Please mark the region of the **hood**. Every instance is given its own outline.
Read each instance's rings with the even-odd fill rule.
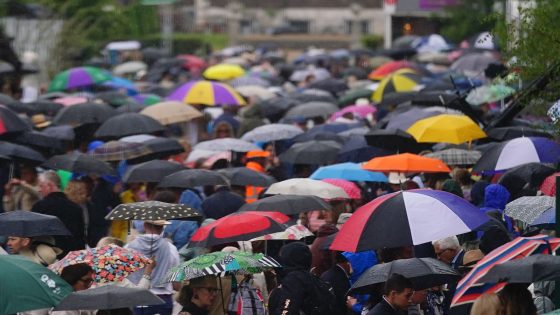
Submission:
[[[137,243],[134,249],[138,250],[145,253],[156,252],[160,247],[164,245],[168,241],[161,236],[163,235],[147,234],[140,234],[135,239]]]
[[[373,250],[368,251],[354,253],[348,252],[343,252],[344,257],[349,261],[352,267],[352,273],[350,277],[351,282],[354,283],[362,275],[364,271],[373,266],[377,264],[378,262],[376,254]]]
[[[510,195],[509,191],[503,186],[499,184],[490,184],[485,188],[484,201],[484,208],[504,210],[507,203],[509,199]]]
[[[213,124],[212,133],[214,133],[216,129],[216,127],[220,124],[226,124],[231,128],[233,132],[232,135],[235,136],[235,133],[236,134],[240,124],[238,120],[232,115],[228,113],[224,113],[217,118],[216,119]]]
[[[299,269],[309,270],[311,268],[312,256],[310,249],[307,245],[301,242],[295,242],[284,245],[280,250],[279,255],[279,261],[286,270],[290,269],[294,270]]]
[[[338,232],[338,231],[337,227],[333,224],[329,223],[327,223],[320,226],[317,232],[317,237],[323,237],[331,235]]]
[[[476,206],[481,207],[483,206],[484,202],[484,196],[485,188],[490,184],[486,181],[481,181],[474,183],[474,184],[471,189],[470,195],[472,203]]]

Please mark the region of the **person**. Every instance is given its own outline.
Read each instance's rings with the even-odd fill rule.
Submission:
[[[207,315],[219,292],[216,277],[212,276],[206,276],[204,277],[194,278],[189,281],[188,285],[183,286],[180,291],[177,301],[183,307],[179,315]]]
[[[352,272],[350,275],[350,281],[352,285],[354,284],[367,269],[378,263],[378,259],[376,253],[372,250],[367,251],[359,252],[356,253],[346,252],[342,253],[350,263],[352,268]],[[347,306],[351,309],[354,314],[361,314],[365,310],[369,300],[370,300],[370,294],[352,294],[347,300]]]
[[[492,215],[492,211],[498,213],[498,218],[505,223],[507,229],[511,234],[513,231],[513,224],[510,218],[504,216],[504,209],[510,198],[510,194],[506,187],[502,185],[498,184],[490,184],[485,188],[484,193],[484,200],[483,207],[480,208],[484,213]],[[493,215],[495,217],[497,215]]]
[[[22,250],[30,248],[31,244],[32,241],[30,237],[10,236],[8,236],[6,245],[9,250],[11,254],[19,254]]]
[[[179,255],[175,246],[162,236],[164,226],[169,222],[162,220],[146,220],[144,223],[144,234],[138,236],[124,247],[135,250],[149,257],[155,256],[155,260],[157,261],[157,265],[154,269],[150,278],[151,282],[151,287],[150,291],[165,301],[165,304],[149,306],[135,309],[135,314],[154,315],[152,314],[170,315],[173,308],[172,293],[173,295],[173,288],[171,283],[163,283],[166,272],[179,264]],[[129,276],[129,280],[137,284],[140,282],[140,278],[147,276],[136,273]]]
[[[3,198],[3,206],[5,212],[16,210],[25,210],[30,211],[35,203],[41,199],[41,195],[39,191],[37,171],[35,167],[27,166],[23,166],[20,171],[21,175],[20,174],[21,179],[15,178],[10,179],[5,186],[5,190]]]
[[[317,232],[317,236],[311,245],[310,249],[312,254],[312,267],[311,271],[316,275],[320,275],[326,271],[333,266],[333,258],[330,251],[325,246],[328,241],[332,239],[332,235],[338,232],[338,230],[334,224],[322,224],[319,228]]]
[[[90,201],[88,205],[89,213],[88,244],[93,247],[100,239],[108,234],[111,221],[105,220],[105,216],[115,207],[120,204],[120,200],[119,195],[115,192],[113,184],[108,181],[106,177],[93,177],[93,186],[90,195]],[[125,227],[120,236],[124,240],[128,231]]]
[[[456,236],[452,236],[432,242],[435,252],[437,259],[447,264],[451,265],[452,268],[458,270],[462,262],[465,251],[461,248],[458,240]]]
[[[10,236],[8,239],[8,245],[12,253],[26,257],[35,262],[44,266],[48,266],[56,261],[58,255],[60,255],[63,251],[59,248],[55,247],[55,239],[51,236],[36,236],[31,238],[25,237],[16,237]]]
[[[258,150],[248,151],[246,155],[247,162],[245,167],[260,173],[266,173],[268,163],[268,159],[271,154],[267,151]],[[248,185],[246,186],[245,199],[246,203],[251,203],[257,201],[259,198],[260,193],[264,190],[264,187],[260,187]]]
[[[335,262],[336,264],[322,274],[321,279],[330,284],[333,288],[336,299],[336,314],[348,314],[347,301],[347,293],[350,288],[350,274],[352,274],[352,268],[347,258],[340,252],[335,253]]]
[[[89,199],[86,183],[82,181],[73,179],[69,181],[64,190],[64,192],[68,199],[78,205],[79,205],[82,210],[82,213],[84,221],[84,234],[87,241],[88,238],[88,233],[90,214],[88,208],[88,197]]]
[[[57,245],[62,251],[60,258],[67,254],[69,251],[85,249],[85,241],[83,212],[81,207],[68,199],[66,195],[61,191],[60,178],[54,171],[48,171],[39,175],[39,186],[43,199],[39,201],[33,206],[32,211],[38,213],[56,216],[60,219],[71,234],[71,236],[53,236]]]
[[[239,208],[245,204],[245,201],[243,197],[237,194],[232,192],[229,187],[225,186],[219,186],[213,194],[208,197],[203,201],[201,206],[202,212],[206,218],[219,219],[229,214],[236,212]]]
[[[69,265],[63,269],[60,275],[61,278],[71,285],[74,291],[81,291],[90,288],[93,283],[94,279],[94,272],[92,268],[86,263],[76,263],[78,264]]]
[[[367,315],[394,315],[403,314],[403,311],[406,311],[411,303],[411,299],[414,293],[411,281],[402,275],[398,274],[392,274],[387,280],[385,284],[383,298]]]
[[[500,299],[497,294],[493,293],[484,293],[476,299],[471,308],[470,315],[502,315],[502,307]]]
[[[503,308],[502,314],[507,315],[537,315],[537,310],[535,305],[531,294],[527,288],[528,286],[527,284],[519,283],[508,283],[498,294],[500,298]]]
[[[551,300],[554,295],[555,285],[555,281],[540,281],[532,284],[532,291],[533,301],[537,309],[537,314],[543,314],[551,312],[556,309],[554,302]]]

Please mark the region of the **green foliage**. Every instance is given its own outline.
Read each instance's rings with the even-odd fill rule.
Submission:
[[[447,19],[444,19],[444,25],[441,30],[441,34],[447,38],[455,42],[459,42],[478,33],[491,30],[494,26],[496,22],[494,18],[493,9],[496,3],[503,3],[505,0],[463,0],[457,5],[446,9]]]
[[[361,41],[364,47],[372,49],[376,49],[380,47],[383,43],[383,36],[379,35],[371,34],[370,35],[366,35],[361,38]]]

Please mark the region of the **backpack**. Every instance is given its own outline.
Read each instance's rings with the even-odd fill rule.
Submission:
[[[336,297],[333,288],[326,282],[310,272],[304,272],[308,275],[304,276],[309,278],[310,286],[309,291],[303,305],[302,310],[306,315],[341,315],[336,313]],[[297,276],[301,278],[305,275]]]
[[[229,300],[227,310],[228,315],[265,315],[266,313],[263,296],[260,291],[251,284],[248,279],[245,279],[238,284],[236,289],[232,290]]]

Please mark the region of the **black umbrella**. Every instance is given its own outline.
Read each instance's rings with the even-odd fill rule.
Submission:
[[[113,108],[105,104],[93,103],[84,103],[82,104],[78,104],[66,107],[59,111],[53,120],[53,124],[60,125],[70,125],[75,126],[85,124],[101,124],[111,117],[113,117],[116,113]]]
[[[163,178],[158,187],[163,188],[191,188],[199,186],[216,185],[229,185],[227,178],[220,174],[214,171],[199,169],[189,169],[174,173]]]
[[[34,131],[29,131],[22,133],[13,138],[13,141],[19,144],[28,145],[40,149],[45,149],[57,151],[62,151],[65,149],[65,145],[64,141],[48,135],[42,132]]]
[[[72,235],[67,229],[60,219],[55,216],[42,214],[21,210],[18,210],[0,214],[0,235],[7,236],[32,237],[37,236],[69,235]]]
[[[539,188],[544,179],[555,172],[555,168],[539,163],[528,163],[510,169],[503,174],[498,183],[506,187],[510,193],[510,194],[515,195],[526,187],[529,188]]]
[[[13,111],[3,105],[0,105],[0,135],[11,133],[16,133],[26,131],[31,129],[29,125]]]
[[[145,144],[150,150],[152,152],[141,157],[129,160],[132,163],[138,163],[147,161],[155,159],[166,158],[172,155],[179,154],[185,152],[184,147],[176,139],[164,137],[157,137],[151,136],[140,135],[136,136],[127,137],[120,139],[120,141],[129,142],[135,142]]]
[[[555,280],[560,278],[560,257],[551,255],[542,254],[538,254],[523,258],[509,261],[499,264],[494,265],[483,277],[479,279],[477,283],[495,283],[499,282],[518,283],[530,283],[549,280]]]
[[[321,165],[329,164],[335,161],[336,157],[342,146],[338,142],[328,140],[326,141],[310,141],[298,143],[295,144],[279,156],[279,159],[283,162],[294,164]]]
[[[287,111],[284,118],[306,118],[323,117],[327,117],[339,110],[339,108],[333,103],[325,102],[314,101],[310,102],[307,102],[296,106]]]
[[[501,127],[493,128],[487,131],[487,134],[489,138],[500,141],[510,140],[515,138],[524,137],[544,137],[551,138],[552,136],[551,134],[544,131],[539,130],[528,127],[520,126],[511,126],[507,127]]]
[[[43,114],[49,116],[54,116],[65,107],[62,104],[46,100],[40,100],[26,104],[34,113],[38,113]]]
[[[108,310],[124,308],[130,308],[142,305],[157,305],[166,303],[163,300],[146,289],[124,287],[116,285],[106,285],[90,289],[74,292],[67,296],[56,306],[55,311],[72,310]]]
[[[434,258],[411,258],[409,259],[401,259],[386,263],[376,265],[366,270],[354,284],[350,290],[356,292],[370,292],[373,285],[386,282],[391,275],[396,273],[404,276],[412,282],[414,289],[424,289],[448,283],[456,282],[460,279],[461,275],[448,265]]]
[[[371,146],[368,145],[364,137],[359,135],[353,135],[348,137],[340,151],[338,153],[337,157],[337,161],[342,162],[352,162],[359,163],[370,160],[375,157],[383,156],[392,154],[391,152],[386,150]]]
[[[111,118],[104,122],[95,133],[95,137],[102,138],[119,138],[132,135],[143,134],[149,134],[163,131],[165,127],[156,120],[148,116],[136,113],[125,113]]]
[[[62,125],[60,126],[54,126],[48,127],[45,129],[41,131],[41,133],[54,138],[67,141],[73,141],[75,137],[75,133],[73,128],[71,127],[73,126],[66,125]]]
[[[246,211],[274,211],[283,213],[287,215],[299,214],[299,213],[318,210],[332,210],[332,206],[327,202],[320,198],[315,196],[305,195],[276,195],[268,197],[256,201],[252,203],[248,203],[244,205],[238,210],[239,212]]]
[[[310,83],[308,87],[309,88],[323,90],[329,92],[334,95],[336,95],[344,91],[348,90],[348,86],[347,85],[343,80],[331,78],[321,80]]]
[[[115,111],[119,114],[128,113],[137,113],[141,111],[147,107],[147,106],[133,101],[120,105]]]
[[[358,67],[350,67],[348,68],[347,68],[342,71],[342,75],[345,77],[353,76],[358,80],[367,80],[368,73],[364,68]]]
[[[49,168],[57,170],[64,170],[75,173],[107,175],[115,175],[116,173],[108,163],[98,160],[88,155],[80,153],[70,153],[72,154],[57,155],[52,157],[43,164],[43,166]]]
[[[249,185],[261,187],[267,187],[276,182],[276,180],[272,177],[267,175],[245,167],[237,167],[233,168],[229,168],[220,170],[217,172],[227,177],[231,185],[245,186]]]
[[[104,92],[99,92],[95,94],[95,98],[100,100],[105,103],[114,107],[118,107],[122,105],[124,105],[128,103],[135,103],[134,99],[119,91],[102,91]]]
[[[334,104],[338,101],[333,97],[333,96],[320,90],[320,91],[324,93],[318,94],[320,93],[315,93],[314,94],[312,90],[307,90],[306,92],[302,93],[297,92],[295,93],[288,94],[288,97],[292,98],[300,102],[300,103],[313,102],[324,102]]]
[[[145,182],[160,182],[164,177],[180,171],[185,169],[182,165],[178,163],[161,160],[154,160],[146,162],[140,164],[129,167],[125,173],[122,179],[124,183]]]
[[[171,219],[194,220],[198,220],[203,217],[187,205],[166,203],[158,201],[146,201],[144,202],[138,202],[123,204],[121,204],[114,208],[105,218],[107,220],[167,220]]]
[[[312,141],[317,140],[328,140],[335,141],[341,144],[345,143],[345,139],[341,136],[340,136],[335,133],[328,131],[314,131],[310,130],[293,138],[292,140],[296,143]]]
[[[281,119],[285,112],[301,103],[300,101],[292,98],[286,97],[274,97],[269,99],[261,101],[257,103],[263,115],[273,122],[275,122]]]
[[[417,153],[427,148],[428,146],[419,143],[409,134],[399,129],[381,129],[377,130],[374,130],[365,135],[367,143],[372,146],[402,153],[408,152],[413,153]]]
[[[0,141],[0,155],[6,156],[11,158],[17,161],[19,160],[25,162],[37,163],[41,163],[45,161],[45,159],[42,154],[32,149],[25,146],[11,143],[2,141]]]

